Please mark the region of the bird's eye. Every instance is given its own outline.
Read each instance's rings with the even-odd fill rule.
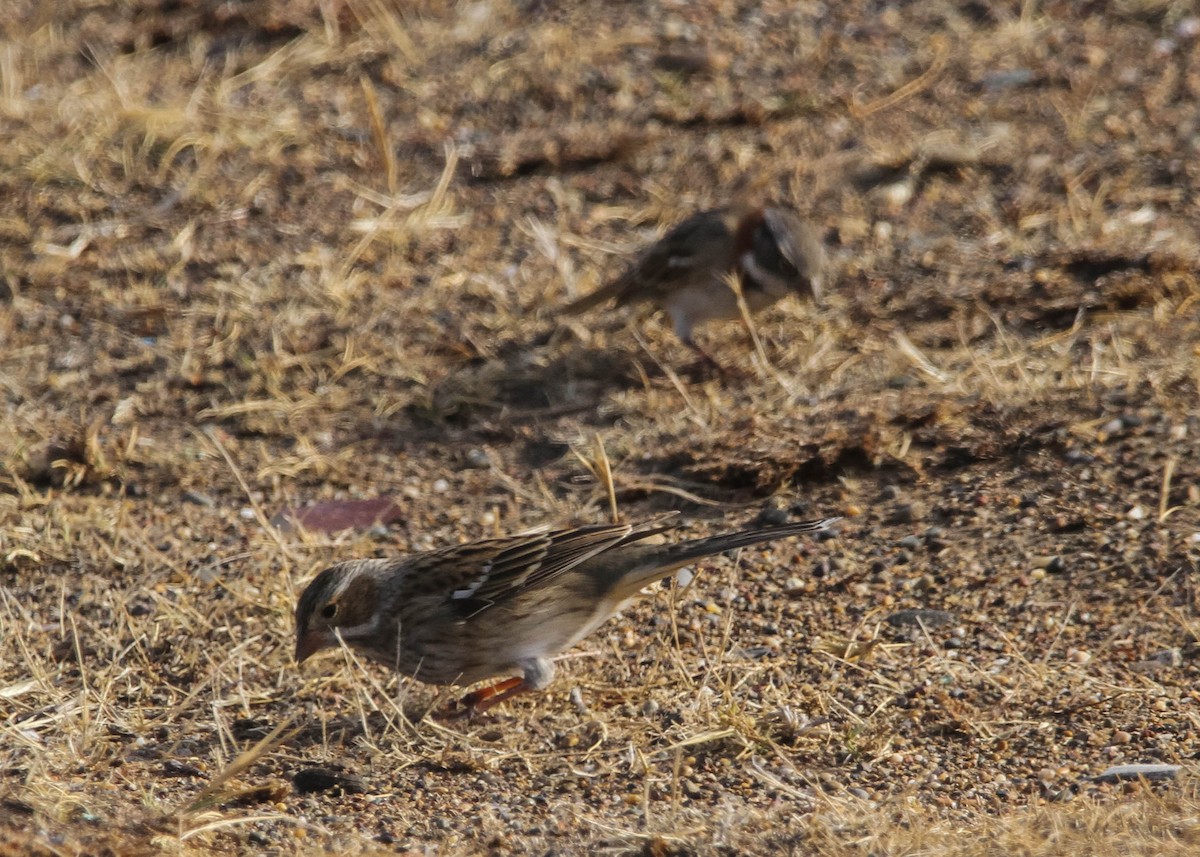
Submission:
[[[331,620],[337,616],[338,608],[336,603],[329,603],[322,609],[321,614],[324,619]]]

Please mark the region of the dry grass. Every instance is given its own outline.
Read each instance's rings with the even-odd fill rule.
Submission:
[[[1015,4],[1009,9],[934,2],[867,13],[863,4],[602,4],[315,2],[17,4],[0,50],[0,640],[0,853],[454,853],[1193,854],[1200,836],[1197,563],[1200,552],[1200,293],[1194,144],[1200,61],[1185,3],[1135,3],[1075,19],[1071,4]],[[342,654],[298,671],[291,662],[291,611],[300,585],[331,560],[420,549],[542,523],[683,508],[701,533],[752,517],[764,511],[847,516],[838,538],[745,552],[623,614],[566,657],[550,691],[475,722],[443,724],[426,717],[439,695]],[[559,320],[552,307],[609,277],[665,223],[748,192],[795,204],[826,230],[839,274],[825,306],[791,305],[701,335],[740,373],[699,378],[661,321],[603,314]],[[333,536],[280,528],[277,513],[312,501],[385,496],[403,504],[403,523]],[[1103,785],[1090,777],[1125,761],[1184,764],[1172,783]],[[341,788],[303,794],[294,776],[316,764],[343,778]]]

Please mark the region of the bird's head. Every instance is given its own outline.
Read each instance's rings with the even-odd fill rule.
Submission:
[[[793,292],[820,300],[827,260],[824,247],[816,231],[788,209],[769,207],[756,212],[757,217],[748,218],[748,232],[745,250],[740,256],[741,265],[747,275],[769,291]]]
[[[377,632],[381,618],[380,588],[373,570],[378,561],[361,560],[340,563],[325,569],[308,584],[298,602],[295,615],[296,629],[295,658],[299,664],[323,649],[338,645],[339,638],[348,644],[370,639]]]

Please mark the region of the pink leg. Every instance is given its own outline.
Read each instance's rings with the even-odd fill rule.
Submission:
[[[462,698],[448,716],[452,718],[459,718],[485,712],[496,705],[530,689],[522,677],[512,677],[495,685],[479,689],[468,694]]]

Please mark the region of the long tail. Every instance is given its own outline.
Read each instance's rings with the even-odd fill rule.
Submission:
[[[825,531],[841,518],[833,517],[747,530],[667,545],[635,545],[614,549],[629,551],[629,555],[637,558],[618,580],[612,582],[620,597],[630,597],[646,586],[701,558],[774,540]]]

